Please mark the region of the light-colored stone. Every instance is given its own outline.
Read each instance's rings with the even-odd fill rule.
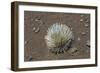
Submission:
[[[90,42],[89,39],[86,43],[87,46],[90,47]]]
[[[86,35],[86,33],[85,32],[81,32],[82,35]]]
[[[37,29],[34,27],[31,29],[34,31]]]
[[[81,40],[79,36],[77,40],[80,41]]]
[[[71,47],[73,48],[70,48],[69,53],[72,54],[73,54],[79,50],[75,47]]]
[[[80,19],[80,22],[83,22],[83,19]]]
[[[88,27],[89,25],[87,23],[83,26]]]
[[[25,41],[25,46],[27,43],[27,41]]]
[[[39,26],[35,31],[35,33],[38,33],[40,30]]]
[[[84,15],[79,15],[82,17],[84,17]]]

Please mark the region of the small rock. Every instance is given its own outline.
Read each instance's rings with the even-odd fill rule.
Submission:
[[[79,36],[77,40],[80,41],[81,40]]]
[[[84,15],[79,15],[82,17],[84,17]]]
[[[89,39],[86,43],[86,46],[90,47],[90,42]]]
[[[25,46],[27,43],[27,41],[25,41]]]
[[[40,18],[36,18],[35,21],[40,21],[41,19]]]
[[[78,50],[76,47],[72,47],[74,48],[70,48],[69,53],[72,54],[76,53]]]
[[[35,31],[35,33],[38,33],[40,31],[39,26]]]
[[[37,29],[34,27],[31,29],[34,31]]]
[[[80,19],[81,23],[83,20],[84,19]]]
[[[86,35],[86,33],[84,32],[80,33],[83,35]]]
[[[33,60],[32,56],[29,56],[29,61],[32,61]]]
[[[86,24],[83,26],[87,27],[90,25]]]

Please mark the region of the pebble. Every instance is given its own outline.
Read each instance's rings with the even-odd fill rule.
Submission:
[[[35,19],[35,21],[40,21],[37,19]]]
[[[87,27],[90,25],[86,24],[83,26]]]
[[[80,33],[83,35],[86,35],[86,33],[84,32]]]
[[[32,61],[33,60],[32,56],[29,56],[29,61]]]
[[[27,41],[25,41],[25,44],[27,44]]]
[[[35,31],[35,33],[38,33],[40,30],[39,26]]]
[[[37,29],[34,27],[31,29],[34,31]]]
[[[31,19],[32,22],[34,19]]]
[[[39,18],[35,19],[36,23],[37,21],[39,25],[43,24],[43,21]]]
[[[79,36],[77,40],[80,41],[81,40]]]
[[[81,23],[83,20],[84,19],[80,19]]]
[[[84,15],[79,15],[82,17],[84,17]]]
[[[70,47],[69,53],[73,54],[77,52],[79,50],[75,47],[71,48]]]
[[[36,18],[35,21],[40,21],[40,18]]]
[[[90,47],[90,42],[89,39],[86,43],[86,46]]]

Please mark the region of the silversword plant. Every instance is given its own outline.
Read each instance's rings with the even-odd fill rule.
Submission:
[[[68,26],[64,24],[58,23],[53,24],[49,29],[48,27],[47,34],[45,37],[45,39],[48,49],[52,52],[58,54],[59,53],[63,53],[71,47],[71,44],[74,39],[73,33],[72,32]]]

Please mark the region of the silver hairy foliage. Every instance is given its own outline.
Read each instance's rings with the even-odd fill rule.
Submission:
[[[58,23],[53,24],[49,29],[48,27],[47,34],[45,37],[45,39],[47,46],[51,52],[56,53],[62,53],[69,49],[69,47],[70,47],[72,42],[74,39],[74,38],[73,34],[71,30],[67,25]]]

